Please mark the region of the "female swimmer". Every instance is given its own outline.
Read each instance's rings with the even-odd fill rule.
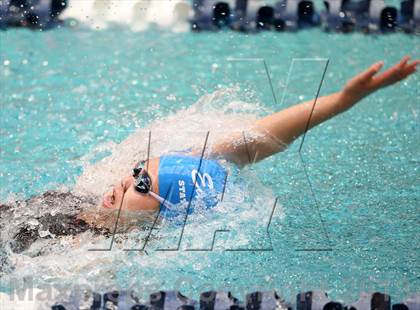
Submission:
[[[166,155],[148,160],[134,167],[132,175],[127,176],[109,192],[105,193],[102,204],[104,208],[112,209],[160,211],[163,216],[170,217],[178,215],[177,207],[182,202],[188,202],[198,196],[202,197],[206,208],[214,206],[217,202],[217,197],[223,190],[226,172],[218,162],[217,158],[223,158],[240,166],[261,160],[283,150],[297,138],[307,130],[347,110],[364,98],[378,90],[396,83],[406,78],[416,71],[419,60],[409,62],[409,56],[403,58],[400,62],[381,74],[379,72],[383,66],[383,62],[376,63],[347,82],[341,91],[318,98],[315,107],[313,100],[296,105],[258,120],[251,131],[253,138],[243,144],[243,134],[229,136],[215,144],[206,158],[201,158],[201,150],[195,150],[187,154]],[[309,125],[308,120],[311,114]]]
[[[24,201],[17,201],[17,208],[0,204],[0,225],[9,221],[14,216],[20,217],[19,212],[24,212],[23,205],[31,209],[37,208],[36,218],[45,231],[49,231],[58,236],[76,235],[88,230],[96,234],[106,234],[112,231],[115,221],[113,215],[112,209],[159,211],[163,217],[170,218],[178,215],[180,211],[185,215],[185,204],[179,202],[188,201],[197,196],[202,197],[206,207],[211,207],[218,203],[217,197],[223,189],[226,176],[226,172],[216,159],[223,158],[240,166],[263,159],[284,149],[307,130],[350,108],[362,99],[375,91],[398,82],[415,72],[420,60],[409,62],[409,58],[405,57],[396,65],[381,74],[377,74],[383,66],[382,62],[372,65],[369,69],[350,80],[341,91],[318,99],[313,110],[313,101],[302,103],[265,117],[257,121],[253,129],[252,139],[244,143],[243,134],[232,135],[212,146],[210,156],[201,160],[201,150],[195,150],[188,154],[172,154],[150,159],[141,166],[134,167],[133,174],[126,177],[109,192],[104,195],[101,209],[106,212],[100,212],[105,218],[96,219],[96,200],[91,197],[51,191]],[[10,232],[13,236],[11,247],[14,252],[21,252],[29,248],[32,243],[41,238],[37,230],[30,227],[29,223],[24,221]],[[64,212],[52,215],[49,210],[59,204]],[[142,214],[146,221],[152,220],[155,216],[149,217]],[[130,228],[129,220],[138,221],[130,216],[126,226]],[[308,129],[307,125],[310,113],[312,113]],[[4,247],[0,238],[0,249]]]

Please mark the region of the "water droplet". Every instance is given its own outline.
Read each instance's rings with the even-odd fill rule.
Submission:
[[[47,230],[43,231],[42,230],[38,231],[39,236],[42,238],[46,237],[46,236],[50,235],[50,232]]]
[[[176,101],[177,99],[177,97],[173,94],[168,95],[166,98],[168,101]]]
[[[28,224],[32,226],[36,226],[39,225],[39,221],[36,219],[29,219],[27,222]]]

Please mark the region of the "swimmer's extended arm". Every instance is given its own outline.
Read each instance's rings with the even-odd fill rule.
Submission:
[[[240,165],[244,165],[258,161],[283,150],[298,137],[305,132],[311,111],[313,111],[308,128],[309,129],[349,109],[363,98],[380,89],[398,82],[404,79],[416,71],[416,65],[420,63],[419,59],[409,63],[409,57],[404,57],[400,62],[381,74],[377,74],[383,66],[383,62],[379,62],[373,65],[367,70],[357,75],[346,83],[343,89],[336,93],[318,98],[315,107],[313,107],[314,100],[298,104],[276,113],[270,115],[258,120],[253,129],[253,133],[246,133],[238,134],[214,146],[212,153],[217,156],[221,156]]]

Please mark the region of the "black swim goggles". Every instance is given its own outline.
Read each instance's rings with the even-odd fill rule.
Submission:
[[[150,177],[146,170],[143,168],[145,161],[140,161],[133,170],[132,172],[132,176],[133,176],[135,180],[134,185],[135,190],[140,193],[143,194],[147,194],[151,196],[169,209],[173,208],[173,205],[168,201],[152,191],[151,188],[152,186],[152,182]]]
[[[146,194],[150,192],[152,184],[150,177],[147,172],[143,167],[145,161],[140,161],[135,168],[133,168],[132,174],[135,180],[134,185],[136,191],[143,194]]]

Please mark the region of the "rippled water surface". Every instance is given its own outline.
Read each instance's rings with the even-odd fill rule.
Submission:
[[[391,65],[407,53],[418,58],[420,54],[418,37],[401,34],[377,36],[330,34],[315,30],[292,33],[264,33],[249,35],[229,32],[213,33],[169,33],[151,29],[140,33],[115,28],[99,31],[68,27],[45,32],[18,29],[0,32],[1,137],[0,160],[0,200],[5,201],[14,196],[26,198],[64,185],[71,189],[87,164],[111,154],[115,146],[139,128],[153,128],[155,140],[164,139],[170,134],[158,132],[166,126],[179,141],[204,138],[205,132],[198,129],[214,125],[236,127],[234,120],[251,119],[315,96],[327,59],[329,64],[320,95],[338,90],[349,77],[380,59]],[[235,214],[244,218],[246,235],[244,240],[234,232],[221,234],[213,252],[161,252],[151,249],[148,253],[128,252],[116,249],[108,253],[86,251],[90,246],[77,245],[36,257],[25,254],[9,254],[16,269],[2,274],[0,290],[8,291],[10,279],[33,275],[39,287],[51,283],[90,283],[101,290],[129,283],[149,291],[175,287],[191,295],[210,288],[230,289],[239,295],[256,287],[275,288],[287,296],[308,288],[323,288],[334,298],[353,300],[360,290],[379,290],[388,292],[398,300],[419,289],[418,257],[420,184],[419,179],[419,99],[420,80],[417,74],[395,87],[384,90],[366,99],[353,109],[313,130],[307,135],[299,157],[300,139],[287,151],[245,170],[235,180],[247,187],[229,191],[235,197],[218,214],[228,214],[222,224],[227,225]],[[250,205],[258,203],[258,207],[269,211],[276,196],[280,206],[270,226],[273,251],[223,251],[223,240],[237,240],[228,246],[268,246],[264,230],[269,213],[251,211]],[[257,59],[264,59],[270,72],[275,94],[273,98],[262,61]],[[200,234],[199,244],[207,246],[212,238],[210,232]],[[183,134],[176,129],[179,123],[187,129],[190,121],[193,134]],[[93,236],[83,235],[80,242],[92,241]],[[30,221],[31,211],[21,216]],[[193,226],[197,232],[202,222],[198,221]],[[109,245],[109,238],[97,242]]]

